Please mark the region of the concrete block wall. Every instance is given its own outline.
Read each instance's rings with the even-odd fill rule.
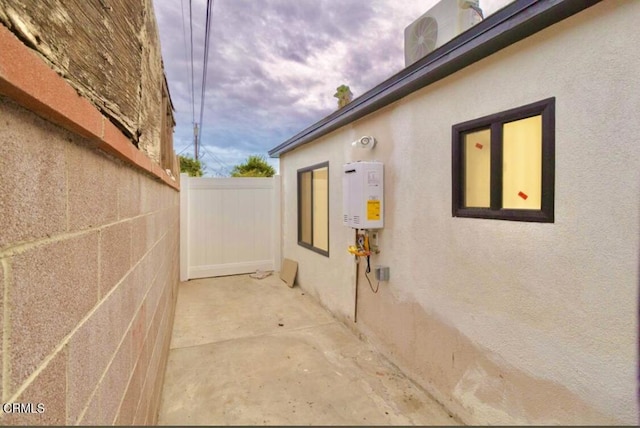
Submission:
[[[0,412],[0,424],[155,424],[168,350],[178,282],[179,224],[179,194],[177,190],[142,170],[95,148],[95,143],[44,119],[0,94],[0,260],[1,380],[2,403],[30,403],[34,413]]]

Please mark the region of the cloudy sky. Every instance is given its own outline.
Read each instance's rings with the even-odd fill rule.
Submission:
[[[337,109],[337,99],[333,97],[337,86],[344,84],[350,86],[355,98],[404,68],[403,38],[404,28],[433,6],[438,0],[214,0],[207,77],[201,135],[201,155],[206,167],[206,176],[227,175],[231,169],[252,154],[268,156],[266,152]],[[174,146],[177,153],[193,155],[193,121],[199,122],[203,71],[206,0],[153,0],[159,29],[165,70],[176,115]],[[480,0],[486,16],[510,0]],[[191,98],[190,23],[193,29],[193,71],[195,100]],[[277,167],[277,159],[269,159],[273,165]],[[189,21],[189,2],[193,21]]]

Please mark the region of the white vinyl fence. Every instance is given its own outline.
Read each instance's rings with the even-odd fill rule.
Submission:
[[[248,273],[258,270],[280,270],[280,177],[264,178],[194,178],[181,174],[181,194],[180,233],[181,237],[180,262],[180,280],[184,281],[190,279]]]

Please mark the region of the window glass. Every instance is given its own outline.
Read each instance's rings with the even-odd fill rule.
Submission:
[[[312,171],[306,171],[301,174],[300,179],[300,220],[300,240],[309,244],[312,244],[312,207],[311,203],[312,191]]]
[[[542,116],[536,116],[503,124],[503,208],[518,209],[541,209],[542,173]]]
[[[298,170],[297,174],[298,178],[298,244],[311,250],[329,256],[329,164],[326,162]]]
[[[452,131],[452,216],[457,217],[466,217],[554,223],[555,141],[555,97],[454,125]]]
[[[490,175],[491,171],[490,156],[490,128],[478,131],[468,133],[464,135],[465,179],[464,183],[465,187],[464,193],[465,199],[464,203],[466,207],[481,207],[486,208],[490,206]]]
[[[322,250],[328,251],[328,167],[313,170],[313,245]]]

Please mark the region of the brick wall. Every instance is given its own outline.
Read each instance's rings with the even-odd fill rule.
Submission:
[[[51,123],[0,94],[0,300],[2,304],[1,390],[2,402],[43,403],[45,410],[42,414],[1,413],[0,424],[155,424],[167,356],[178,281],[179,193],[172,187],[140,169],[98,150],[94,142]]]

